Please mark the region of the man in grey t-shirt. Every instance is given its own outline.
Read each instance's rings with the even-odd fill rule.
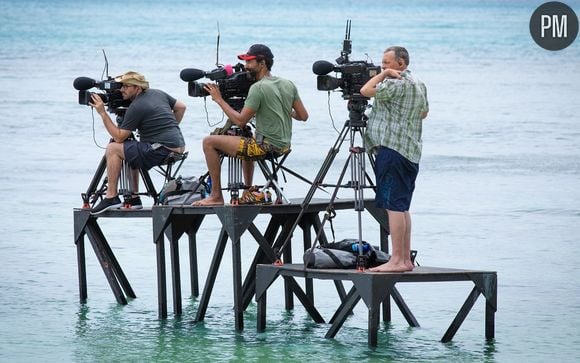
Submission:
[[[92,95],[92,101],[91,105],[101,117],[107,131],[113,139],[107,146],[106,153],[108,186],[106,197],[96,206],[91,210],[91,214],[99,214],[107,210],[121,207],[122,203],[118,196],[117,184],[121,171],[123,159],[127,161],[132,169],[132,178],[136,193],[138,189],[138,175],[139,169],[147,170],[154,166],[161,164],[171,152],[183,153],[185,149],[185,142],[179,126],[186,109],[185,103],[177,100],[163,91],[149,88],[149,83],[142,74],[130,71],[116,78],[115,81],[122,83],[121,92],[124,100],[132,100],[119,127],[114,123],[106,111],[102,99],[96,95]],[[143,208],[139,197],[135,194],[127,203],[135,209]],[[138,130],[140,134],[140,141],[129,139],[133,132]]]

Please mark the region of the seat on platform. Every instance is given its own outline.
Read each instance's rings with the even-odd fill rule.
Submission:
[[[273,202],[276,204],[289,203],[283,193],[283,189],[278,182],[278,172],[283,171],[282,167],[284,162],[292,150],[289,148],[283,152],[272,152],[257,160],[256,161],[266,180],[266,182],[263,188],[264,189],[272,187],[276,194],[276,198]],[[283,173],[284,178],[285,180],[285,175]]]
[[[188,152],[180,153],[171,151],[168,155],[160,164],[152,168],[154,170],[163,176],[163,180],[164,185],[168,182],[176,178],[178,172],[186,159],[188,155]],[[125,202],[125,207],[132,207],[128,202],[134,194],[135,189],[131,182],[131,174],[129,165],[124,161],[119,183],[119,194],[123,195]],[[146,190],[146,193],[135,193],[137,194],[149,196],[153,198],[153,204],[155,205],[159,204],[159,194],[152,180],[148,170],[140,169],[140,174]]]
[[[188,151],[181,153],[174,152],[172,151],[166,158],[163,162],[154,168],[159,173],[164,176],[165,183],[176,178],[178,172],[186,159],[188,155]],[[177,164],[177,167],[173,171],[173,167]]]
[[[288,199],[283,195],[283,189],[278,182],[278,173],[281,169],[285,161],[292,149],[288,149],[283,152],[271,152],[259,158],[251,158],[250,160],[255,161],[260,169],[265,179],[264,185],[260,187],[258,191],[265,194],[267,189],[272,188],[276,195],[276,199],[271,201],[276,204],[288,203]],[[228,184],[227,188],[230,192],[231,200],[231,204],[239,204],[240,200],[239,190],[246,188],[242,178],[242,159],[238,157],[224,155],[228,160]]]

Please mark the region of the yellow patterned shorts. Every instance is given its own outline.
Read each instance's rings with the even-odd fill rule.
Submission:
[[[240,140],[236,156],[242,159],[249,160],[255,160],[260,159],[267,155],[274,153],[275,154],[284,154],[289,151],[289,147],[279,148],[272,145],[267,142],[259,143],[253,138],[245,137],[241,137]]]

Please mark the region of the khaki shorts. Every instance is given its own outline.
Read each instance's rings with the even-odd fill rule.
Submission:
[[[272,154],[284,154],[289,151],[289,147],[279,148],[272,145],[267,142],[264,142],[260,144],[253,138],[245,137],[241,137],[240,140],[236,156],[242,159],[249,160],[253,160],[262,159],[264,156]]]

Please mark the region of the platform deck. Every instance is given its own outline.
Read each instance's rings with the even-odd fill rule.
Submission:
[[[80,302],[85,303],[87,299],[84,236],[88,237],[118,303],[127,305],[127,297],[135,298],[135,294],[98,223],[100,218],[152,218],[153,239],[156,249],[159,317],[167,318],[167,299],[165,245],[167,239],[170,248],[171,274],[173,297],[173,310],[175,315],[180,315],[182,311],[181,298],[181,284],[179,260],[179,239],[186,233],[189,238],[189,252],[192,296],[199,296],[197,265],[197,233],[207,215],[217,215],[222,226],[218,239],[196,316],[196,321],[203,321],[228,239],[232,244],[232,256],[234,276],[234,310],[237,330],[243,330],[243,312],[251,301],[256,287],[255,271],[258,263],[274,263],[278,251],[286,239],[300,213],[304,209],[299,225],[303,233],[301,252],[310,247],[314,237],[320,232],[320,241],[327,242],[319,215],[327,210],[330,201],[326,199],[314,199],[303,209],[303,199],[292,199],[289,204],[275,205],[231,205],[203,207],[183,206],[156,206],[139,210],[111,210],[93,217],[88,209],[74,209],[74,239],[77,249]],[[242,284],[240,244],[240,238],[245,232],[249,232],[257,243],[256,253]],[[388,231],[388,222],[385,212],[372,207],[373,203],[369,201],[365,207],[379,223],[377,230],[381,235],[381,243],[386,247]],[[294,285],[287,285],[286,294],[286,307],[291,309],[293,305],[293,296],[302,294]],[[354,200],[336,200],[332,205],[335,210],[354,209]],[[264,231],[260,231],[253,221],[260,214],[269,215],[268,225]],[[288,263],[292,263],[291,242],[283,252],[283,260]],[[306,295],[312,299],[313,293],[311,279],[306,286]],[[340,296],[345,297],[346,293],[341,285],[337,285]]]
[[[294,277],[339,281],[351,281],[354,285],[330,321],[331,326],[325,337],[333,338],[341,327],[358,302],[362,299],[368,309],[368,346],[376,346],[379,321],[379,313],[380,305],[388,301],[392,296],[411,326],[419,326],[417,319],[413,316],[395,288],[396,283],[422,282],[429,282],[473,281],[474,286],[466,300],[440,341],[447,342],[452,339],[475,303],[481,293],[486,298],[485,319],[485,335],[488,340],[494,338],[495,332],[495,313],[497,309],[497,274],[493,271],[486,271],[418,266],[412,272],[392,273],[360,272],[356,270],[318,269],[305,268],[303,264],[286,264],[282,266],[276,266],[269,264],[262,264],[257,266],[256,278],[257,282],[256,291],[256,300],[258,304],[258,315],[257,328],[259,332],[264,332],[266,325],[266,311],[267,291],[271,284],[280,276],[287,280],[294,280]],[[324,322],[311,300],[305,299],[299,299],[315,322]]]

